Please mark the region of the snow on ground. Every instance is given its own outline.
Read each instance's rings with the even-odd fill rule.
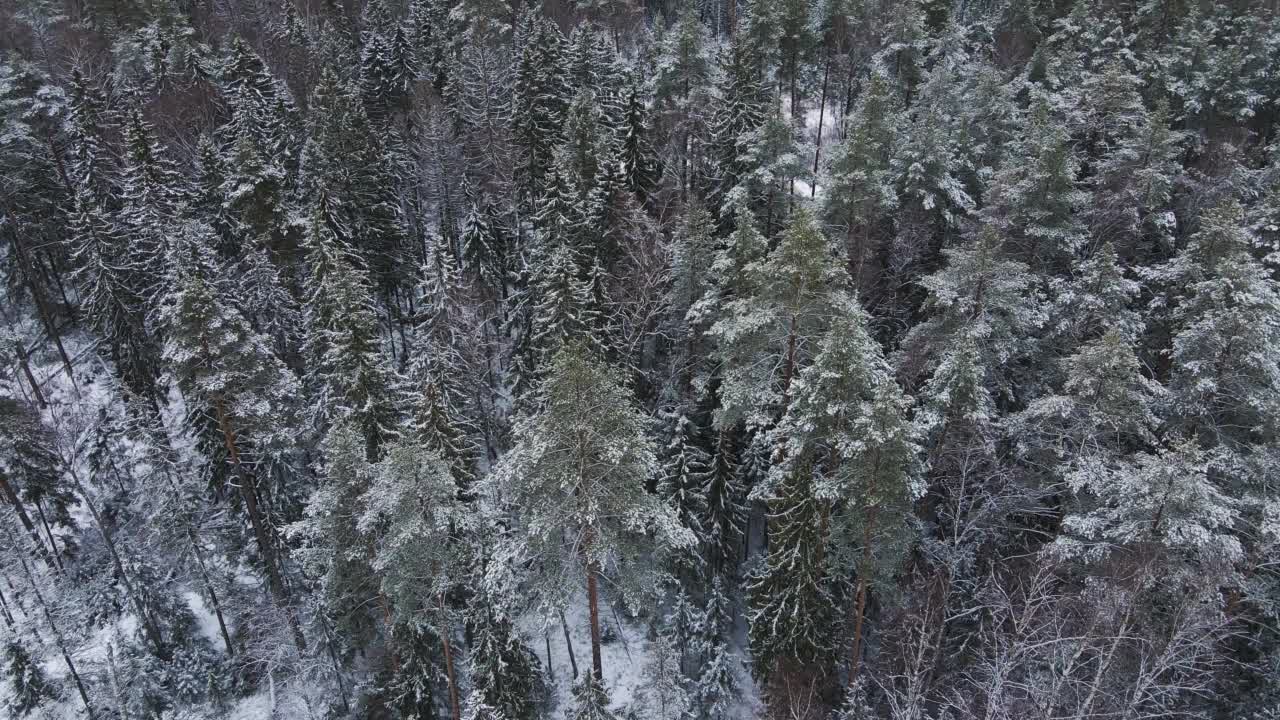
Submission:
[[[195,616],[199,632],[205,637],[212,647],[222,647],[223,641],[216,617],[208,607],[200,594],[191,590],[182,592],[182,597]],[[234,632],[234,628],[228,627],[229,632]]]
[[[620,612],[616,618],[602,596],[600,604],[602,634],[615,636],[612,642],[603,644],[601,650],[605,686],[608,690],[612,709],[624,710],[630,707],[643,681],[642,673],[647,659],[647,626],[627,620]],[[519,619],[518,624],[530,646],[542,662],[544,674],[551,667],[551,693],[555,717],[563,717],[571,705],[574,677],[563,630],[557,617],[545,626],[541,614],[532,612]],[[588,610],[584,591],[564,613],[579,674],[590,672],[592,665]],[[551,655],[548,663],[546,637],[549,637]]]
[[[651,659],[651,643],[648,637],[648,621],[636,621],[619,612],[616,616],[602,595],[600,602],[601,631],[605,636],[614,635],[612,641],[603,643],[601,650],[604,679],[611,703],[610,708],[621,715],[635,708],[646,682],[644,672]],[[563,630],[558,618],[554,618],[544,629],[543,616],[535,611],[522,616],[517,624],[543,665],[544,677],[547,670],[547,637],[550,643],[552,718],[565,718],[571,708],[574,677]],[[591,649],[588,610],[585,592],[576,597],[565,614],[579,675],[591,671]],[[759,717],[757,693],[745,664],[739,664],[740,701],[738,717],[745,718]],[[745,641],[745,623],[736,629],[734,645],[740,648]],[[745,658],[739,649],[738,658]]]

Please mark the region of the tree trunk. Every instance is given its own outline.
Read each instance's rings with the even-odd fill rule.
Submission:
[[[12,228],[10,234],[14,248],[18,266],[32,296],[39,316],[48,336],[54,343],[62,361],[64,369],[74,391],[79,393],[75,380],[70,359],[65,349],[39,282],[33,277],[34,263],[28,256],[18,230],[17,219],[10,213],[10,221]]]
[[[105,524],[86,488],[82,483],[74,469],[74,463],[67,463],[69,474],[83,499],[92,519],[100,534],[111,558],[115,571],[119,577],[132,604],[154,653],[157,657],[167,662],[171,656],[165,649],[159,628],[152,614],[148,611],[122,562],[112,534]]]
[[[828,86],[828,82],[831,60],[830,53],[828,53],[824,65],[824,69],[819,108],[819,121],[817,130],[811,190],[811,198],[816,197],[817,182],[822,144],[822,139]]]
[[[37,500],[34,504],[43,529],[48,540],[55,561],[60,570],[63,566],[58,551],[58,547],[54,537],[51,532],[51,528],[46,515],[40,502]]]
[[[602,681],[601,636],[598,605],[597,570],[593,563],[588,562],[586,569],[592,651],[592,658],[593,672],[597,681]]]
[[[19,554],[18,559],[28,580],[31,589],[54,638],[83,703],[89,720],[94,720],[95,716],[86,688],[76,669],[64,637],[58,627],[53,614],[39,589],[38,583],[30,567],[24,558]],[[16,548],[16,543],[10,534],[9,539]]]
[[[288,599],[275,549],[265,522],[258,507],[254,478],[241,463],[234,430],[230,425],[222,395],[216,395],[213,400],[218,424],[229,456],[240,480],[239,488],[267,574],[269,589],[279,607],[286,613],[295,644],[300,651],[306,650],[306,642],[292,608],[288,604]]]
[[[210,600],[210,604],[215,615],[228,657],[234,658],[235,652],[220,603],[203,557],[203,552],[200,548],[194,529],[188,527],[187,532],[192,551],[205,588]]]
[[[440,631],[445,659],[452,720],[461,720],[458,688],[456,680],[451,644],[449,638],[449,628],[443,620],[444,614],[444,599],[442,594],[438,599],[438,604],[442,619]]]
[[[8,607],[6,599],[2,591],[0,591],[0,616],[4,619],[6,626],[12,630],[15,625],[15,620]]]
[[[559,615],[570,661],[573,678],[576,680],[578,675],[578,671],[576,663],[576,659],[567,623],[564,617],[563,611],[560,611]]]
[[[11,505],[23,526],[30,536],[41,558],[49,568],[61,567],[57,560],[56,555],[52,558],[48,557],[49,550],[45,545],[20,499],[9,482],[6,474],[0,469],[0,492]]]
[[[47,409],[47,402],[42,391],[39,383],[31,370],[28,360],[28,354],[22,342],[18,341],[15,344],[15,349],[20,367],[28,383],[40,409]]]

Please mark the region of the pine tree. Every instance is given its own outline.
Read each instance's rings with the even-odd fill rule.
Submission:
[[[283,461],[295,442],[294,402],[299,395],[298,383],[228,300],[224,271],[209,246],[211,234],[207,227],[191,222],[183,225],[169,248],[167,292],[161,304],[159,322],[166,338],[164,357],[187,401],[190,413],[210,415],[239,481],[238,489],[251,525],[272,596],[278,605],[287,608],[287,593],[266,508],[260,508],[257,471]],[[289,612],[295,644],[302,650],[306,643],[293,615]]]
[[[538,558],[531,590],[544,610],[562,608],[572,590],[586,586],[589,602],[594,676],[601,677],[598,581],[603,574],[626,602],[634,603],[652,588],[657,568],[653,558],[693,545],[694,539],[659,499],[645,492],[645,484],[658,467],[655,452],[647,435],[648,419],[636,410],[613,370],[591,358],[581,346],[571,344],[556,355],[540,393],[545,399],[541,412],[517,421],[514,435],[519,441],[500,463],[494,478],[504,501],[521,512],[521,522],[504,552],[504,559]]]
[[[451,711],[455,720],[460,717],[457,658],[453,643],[456,620],[445,599],[461,578],[467,555],[461,538],[471,523],[456,495],[456,483],[447,464],[417,438],[409,438],[388,448],[359,503],[362,509],[356,529],[372,541],[371,568],[377,573],[390,622],[405,625],[423,617],[442,642]]]
[[[874,257],[878,244],[887,239],[889,228],[885,225],[891,211],[899,204],[890,167],[897,130],[899,112],[884,68],[873,68],[867,88],[860,97],[851,117],[847,120],[844,140],[833,155],[828,168],[828,186],[824,200],[824,220],[834,233],[844,238],[848,268],[856,286],[862,287],[867,258]]]
[[[724,380],[720,390],[721,405],[716,422],[723,428],[742,420],[755,427],[767,426],[789,404],[792,382],[803,364],[806,345],[824,332],[829,310],[828,286],[836,281],[839,271],[826,241],[808,210],[797,208],[776,247],[764,259],[747,263],[741,270],[746,291],[724,302],[724,315],[710,329],[711,336],[719,343],[717,358],[723,365]],[[744,230],[743,242],[753,243],[750,230]],[[753,253],[747,248],[732,248],[731,253]]]
[[[910,402],[898,386],[878,344],[869,334],[866,315],[857,299],[843,296],[832,303],[836,313],[813,361],[796,380],[795,399],[775,431],[786,450],[786,459],[796,458],[802,467],[813,462],[816,477],[814,495],[821,501],[835,506],[833,525],[833,556],[853,564],[857,581],[854,612],[854,641],[850,677],[856,676],[859,665],[867,594],[889,585],[910,539],[912,502],[923,492],[918,480],[918,445],[907,412]],[[792,472],[785,462],[774,467],[775,475]]]
[[[1200,229],[1174,259],[1156,269],[1153,275],[1172,290],[1172,345],[1168,352],[1172,367],[1169,381],[1178,425],[1202,440],[1206,448],[1220,447],[1227,452],[1248,455],[1259,435],[1280,422],[1280,412],[1272,390],[1280,384],[1280,368],[1275,350],[1280,339],[1280,295],[1274,279],[1250,252],[1250,239],[1239,203],[1230,202],[1204,214]]]
[[[354,423],[339,421],[330,428],[320,448],[324,458],[323,481],[308,499],[302,520],[291,527],[290,532],[304,540],[304,546],[298,553],[299,561],[316,582],[324,610],[344,636],[359,645],[367,644],[372,637],[374,622],[369,608],[372,598],[379,597],[379,577],[375,572],[376,557],[373,542],[361,525],[376,471],[367,457],[366,441],[361,428]]]
[[[978,383],[974,388],[991,397],[1011,397],[1019,364],[1036,355],[1035,334],[1046,320],[1042,297],[1026,264],[1005,257],[1002,239],[994,227],[984,226],[970,245],[943,250],[946,267],[920,281],[928,295],[924,308],[929,317],[910,331],[903,344],[919,363],[928,358],[937,363],[929,391],[920,394],[931,402],[956,403],[965,392],[959,385],[944,389],[953,382]],[[926,412],[920,419],[932,418],[942,420]]]
[[[1243,550],[1234,532],[1239,521],[1239,501],[1221,491],[1212,480],[1214,461],[1191,441],[1181,441],[1154,454],[1141,453],[1130,459],[1117,460],[1094,456],[1074,469],[1067,478],[1070,487],[1088,501],[1080,511],[1068,515],[1062,522],[1067,537],[1058,539],[1055,550],[1066,555],[1081,555],[1095,559],[1107,556],[1114,548],[1149,542],[1192,555],[1205,568],[1240,560]]]
[[[1078,185],[1079,163],[1074,154],[1068,133],[1051,116],[1047,104],[1040,102],[1033,107],[1024,139],[1010,150],[987,192],[983,218],[1003,230],[1009,239],[1011,248],[1035,268],[1061,274],[1079,254],[1087,240],[1087,231],[1080,217],[1090,200],[1090,195]]]

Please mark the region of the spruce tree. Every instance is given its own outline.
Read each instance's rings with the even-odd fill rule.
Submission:
[[[838,618],[824,557],[829,540],[825,518],[829,512],[828,504],[815,496],[814,460],[811,454],[790,460],[786,468],[775,470],[771,485],[752,493],[768,503],[769,546],[763,561],[747,578],[749,636],[754,675],[764,686],[776,681],[786,684],[791,678],[820,679],[829,674],[835,648],[831,628]]]
[[[362,432],[370,459],[376,459],[381,445],[394,436],[397,415],[394,392],[397,379],[382,353],[380,331],[366,276],[353,260],[326,222],[321,208],[313,215],[306,242],[311,272],[307,280],[304,318],[308,332],[304,353],[308,361],[307,383],[313,391],[316,402],[315,420],[322,428],[331,423],[350,422]]]
[[[24,717],[57,697],[54,688],[39,665],[24,645],[16,639],[11,639],[5,644],[4,659],[5,670],[11,685],[12,696],[8,701],[8,707],[15,713],[15,717]]]

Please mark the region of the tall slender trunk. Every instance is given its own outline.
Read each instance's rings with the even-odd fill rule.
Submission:
[[[563,611],[559,611],[559,616],[570,662],[573,678],[576,680],[578,676],[578,670],[572,642],[567,623],[564,616]]]
[[[72,463],[67,463],[69,474],[82,498],[89,513],[102,538],[110,556],[116,573],[119,577],[143,627],[146,636],[156,656],[167,662],[171,657],[164,646],[159,628],[153,615],[143,602],[136,586],[132,581],[123,564],[112,534],[106,525],[87,489],[80,480]]]
[[[41,538],[23,504],[10,483],[6,474],[0,468],[0,494],[10,503],[24,528],[28,533],[38,554],[48,567],[61,569],[61,565],[56,556],[50,557],[50,552]]]
[[[11,230],[10,234],[18,265],[36,306],[37,312],[49,338],[53,341],[58,352],[68,379],[78,396],[79,390],[74,377],[71,360],[64,347],[40,283],[33,276],[35,268],[34,261],[28,256],[18,228],[17,219],[10,213]]]
[[[15,620],[8,607],[6,599],[2,591],[0,591],[0,617],[3,617],[5,623],[8,628],[13,629],[15,625]]]
[[[831,58],[830,53],[827,53],[820,96],[819,111],[819,121],[817,130],[811,190],[811,198],[816,196],[817,181],[820,163],[820,155],[822,147],[822,141],[824,122]]]
[[[209,574],[197,536],[192,528],[188,527],[187,532],[190,545],[204,586],[210,601],[228,657],[234,658],[235,652],[218,596]]]
[[[58,551],[58,546],[52,533],[50,524],[39,500],[33,502],[53,555],[54,559],[60,570],[63,566]]]
[[[40,385],[30,367],[28,360],[28,354],[21,340],[15,343],[16,354],[21,369],[34,396],[40,409],[47,409],[47,402],[41,389]]]
[[[18,559],[34,595],[58,647],[83,703],[89,720],[94,720],[95,716],[86,688],[77,670],[66,643],[65,638],[58,627],[53,614],[40,590],[39,585],[26,559],[19,554]],[[16,547],[13,537],[9,535],[9,541]]]
[[[447,679],[452,720],[460,720],[461,716],[458,690],[454,666],[452,648],[449,636],[449,629],[447,623],[443,620],[445,612],[444,598],[442,594],[438,598],[438,605],[442,619],[440,631],[445,658]]]
[[[230,425],[223,398],[220,394],[213,398],[216,417],[230,459],[240,481],[239,491],[245,506],[267,574],[269,589],[278,606],[286,613],[296,647],[301,651],[306,650],[306,642],[298,623],[297,617],[288,603],[288,599],[274,545],[259,508],[254,478],[241,461],[234,430]]]
[[[592,649],[592,661],[594,677],[598,681],[602,681],[601,632],[600,628],[598,604],[597,570],[593,562],[588,562],[586,570]]]

